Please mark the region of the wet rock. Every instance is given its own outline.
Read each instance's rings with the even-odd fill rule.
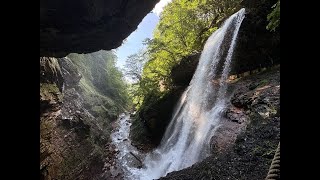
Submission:
[[[109,150],[110,152],[114,151],[114,148],[110,146],[109,145]]]
[[[77,68],[72,62],[69,58],[65,57],[66,58],[58,58],[58,61],[60,65],[62,68],[62,72],[65,83],[65,86],[68,88],[73,88],[77,86],[78,86],[79,82],[82,77],[82,76],[79,72]],[[78,94],[73,94],[76,95]]]
[[[173,80],[173,83],[177,86],[188,86],[190,81],[192,78],[197,66],[200,57],[200,53],[198,53],[186,57],[181,60],[180,63],[174,66],[171,71],[171,76]]]
[[[106,163],[105,166],[105,167],[110,168],[111,166],[111,164],[110,163]]]
[[[118,176],[121,172],[117,167],[116,169],[113,165],[112,167],[111,165],[110,172],[113,178]]]
[[[229,107],[228,109],[227,107],[226,113],[226,117],[231,120],[231,121],[236,122],[240,124],[246,121],[248,118],[243,109],[235,108],[237,107]]]

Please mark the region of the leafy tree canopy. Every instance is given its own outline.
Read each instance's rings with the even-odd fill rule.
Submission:
[[[132,86],[140,93],[136,93],[140,98],[139,104],[150,97],[155,97],[155,99],[161,97],[172,88],[172,81],[170,75],[172,67],[180,62],[183,57],[190,55],[194,53],[201,52],[203,46],[206,40],[221,24],[224,20],[239,9],[241,0],[196,0],[192,1],[188,0],[174,0],[167,5],[161,15],[160,20],[153,34],[153,39],[145,39],[146,51],[142,57],[141,52],[129,57],[127,61],[127,67],[131,67],[131,69],[126,71],[136,80],[140,81]],[[135,59],[138,62],[145,61],[143,69],[137,67],[133,62]],[[139,71],[139,76],[134,75]]]

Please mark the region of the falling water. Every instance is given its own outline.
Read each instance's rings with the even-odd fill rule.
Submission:
[[[164,136],[159,147],[145,157],[144,162],[144,168],[140,169],[134,168],[129,169],[130,173],[126,174],[127,179],[134,179],[147,180],[156,179],[170,172],[180,170],[202,160],[210,154],[210,140],[219,125],[219,121],[226,104],[226,95],[227,85],[226,81],[230,71],[230,66],[238,32],[245,14],[245,9],[241,9],[236,13],[229,17],[224,23],[222,27],[217,30],[208,38],[201,55],[197,68],[189,86],[180,98]],[[215,85],[212,81],[220,77],[219,83]],[[219,65],[223,65],[222,72],[219,76]]]

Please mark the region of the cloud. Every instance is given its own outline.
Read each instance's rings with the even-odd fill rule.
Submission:
[[[159,16],[160,16],[161,12],[162,12],[164,7],[173,0],[160,0],[160,2],[156,4],[153,10],[151,11],[153,12]]]

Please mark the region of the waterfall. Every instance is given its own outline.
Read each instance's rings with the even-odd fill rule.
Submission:
[[[226,104],[227,79],[230,71],[230,66],[238,32],[245,14],[245,9],[241,9],[236,13],[229,17],[220,28],[213,33],[208,39],[201,54],[198,66],[188,88],[185,91],[177,104],[171,120],[167,128],[163,138],[158,148],[146,156],[144,163],[145,167],[141,169],[132,168],[127,178],[132,179],[148,180],[160,178],[170,172],[180,170],[202,160],[208,156],[210,152],[210,140],[216,130],[219,126],[219,122]],[[213,83],[214,80],[219,78],[219,83]],[[220,66],[222,66],[222,73],[218,71]]]

